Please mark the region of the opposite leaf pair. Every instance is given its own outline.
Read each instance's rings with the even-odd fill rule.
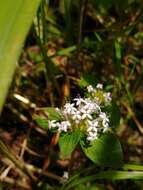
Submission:
[[[111,103],[111,98],[110,93],[103,92],[103,88],[101,84],[97,84],[96,88],[93,88],[90,84],[87,88],[86,98],[75,98],[72,103],[66,103],[63,108],[59,109],[60,108],[45,108],[46,111],[44,112],[47,116],[49,120],[42,120],[41,117],[37,117],[36,120],[39,124],[53,132],[60,132],[59,145],[60,149],[63,157],[64,158],[68,157],[76,147],[79,144],[87,157],[95,163],[99,165],[108,166],[119,166],[122,162],[122,152],[120,144],[117,138],[113,134],[109,132],[110,130],[109,125],[110,127],[110,115],[109,111],[112,106]],[[111,112],[111,118],[113,116]]]

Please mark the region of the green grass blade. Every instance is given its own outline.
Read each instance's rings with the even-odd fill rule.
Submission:
[[[69,44],[73,44],[73,30],[72,15],[71,16],[72,8],[72,0],[64,0],[64,4],[65,14],[66,30],[67,34],[66,33],[67,37],[67,40]]]
[[[56,55],[65,56],[63,55],[68,55],[76,50],[78,48],[75,46],[71,46],[69,47],[64,49],[57,52]]]
[[[26,0],[0,0],[0,112],[1,110],[7,93],[8,87],[12,79],[12,76],[14,72],[16,66],[16,62],[21,48],[29,28],[31,24],[36,11],[38,6],[40,2],[40,0],[30,0],[32,1]]]
[[[131,164],[124,164],[122,168],[125,170],[130,170],[139,171],[143,171],[143,165]]]
[[[83,184],[84,183],[93,181],[102,179],[103,181],[103,179],[112,180],[128,180],[126,179],[138,180],[143,179],[143,172],[139,171],[131,171],[133,172],[129,171],[104,171],[94,175],[81,178],[77,178],[76,180],[71,183],[67,185],[65,189],[63,189],[63,190],[67,189],[65,190],[71,189],[76,186],[80,184]]]
[[[132,180],[137,179],[143,179],[143,172],[137,171],[131,171],[133,172],[127,171],[104,171],[106,172],[102,172],[92,177],[93,181],[95,179],[93,178],[98,179],[106,179],[115,180],[119,180],[134,179]]]

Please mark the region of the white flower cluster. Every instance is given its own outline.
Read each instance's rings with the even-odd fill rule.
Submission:
[[[72,131],[76,128],[78,127],[86,134],[86,138],[88,141],[92,141],[98,138],[98,136],[101,132],[105,132],[108,129],[109,125],[109,119],[107,115],[103,110],[105,106],[109,104],[111,100],[111,96],[110,93],[107,93],[103,92],[103,88],[102,84],[97,84],[96,88],[93,88],[91,85],[87,87],[87,90],[89,94],[89,97],[83,98],[75,98],[72,103],[67,103],[65,104],[63,109],[55,109],[59,112],[63,119],[62,121],[58,122],[55,120],[49,121],[49,127],[50,129],[54,128],[58,130],[60,132],[65,132]]]

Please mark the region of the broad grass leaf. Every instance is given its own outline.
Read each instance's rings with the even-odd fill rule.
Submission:
[[[35,14],[37,9],[40,2],[40,0],[6,0],[4,1],[0,1],[0,64],[1,68],[0,71],[0,92],[1,90],[0,97],[0,111],[1,111],[7,92],[9,86],[13,76],[16,65],[16,60],[17,62],[18,57],[27,33],[32,23]]]
[[[62,155],[63,158],[65,158],[69,156],[76,147],[80,140],[80,130],[78,129],[76,130],[70,134],[68,133],[66,133],[61,136],[60,135],[59,143],[60,151]]]
[[[121,166],[123,162],[123,158],[121,146],[116,136],[111,133],[105,133],[98,139],[92,142],[91,143],[89,146],[85,145],[85,144],[82,140],[81,142],[81,146],[86,156],[96,164],[102,166],[113,167],[117,167]]]
[[[143,172],[137,171],[121,171],[115,170],[112,170],[108,171],[102,171],[94,175],[88,176],[77,178],[75,179],[77,180],[70,182],[72,183],[66,184],[66,186],[61,190],[66,190],[73,189],[73,188],[78,186],[82,184],[85,184],[86,182],[90,183],[88,182],[94,182],[96,180],[125,180],[129,179],[134,180],[142,180],[143,178]]]

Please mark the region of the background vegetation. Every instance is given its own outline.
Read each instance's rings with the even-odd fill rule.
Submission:
[[[1,167],[0,173],[1,189],[37,189],[46,190],[50,189],[101,190],[126,189],[139,190],[143,190],[143,166],[140,165],[143,163],[143,122],[142,118],[143,114],[143,26],[143,0],[99,0],[42,0],[28,34],[16,67],[15,73],[0,120],[1,155],[1,159],[0,163]],[[97,166],[87,159],[78,148],[72,158],[62,160],[57,143],[58,135],[54,135],[47,131],[46,123],[35,122],[35,114],[46,117],[40,108],[43,107],[59,107],[63,106],[65,102],[79,95],[83,96],[84,88],[89,84],[95,86],[98,82],[104,84],[106,90],[111,90],[113,99],[112,118],[114,130],[120,141],[123,149],[125,166],[114,172],[115,168],[101,167]],[[0,60],[1,67],[0,72],[1,79],[0,80],[1,87],[0,106],[2,105],[8,84],[14,71],[14,65],[22,43],[30,25],[35,11],[38,5],[39,1],[32,5],[32,1],[24,3],[17,0],[10,2],[9,7],[5,2],[3,9],[12,10],[4,21],[2,16],[6,13],[0,12],[0,25],[6,26],[0,32],[1,45],[0,50],[1,55]],[[69,170],[72,177],[64,185],[60,183],[63,172]],[[13,19],[18,21],[13,23],[10,19],[13,14]]]

